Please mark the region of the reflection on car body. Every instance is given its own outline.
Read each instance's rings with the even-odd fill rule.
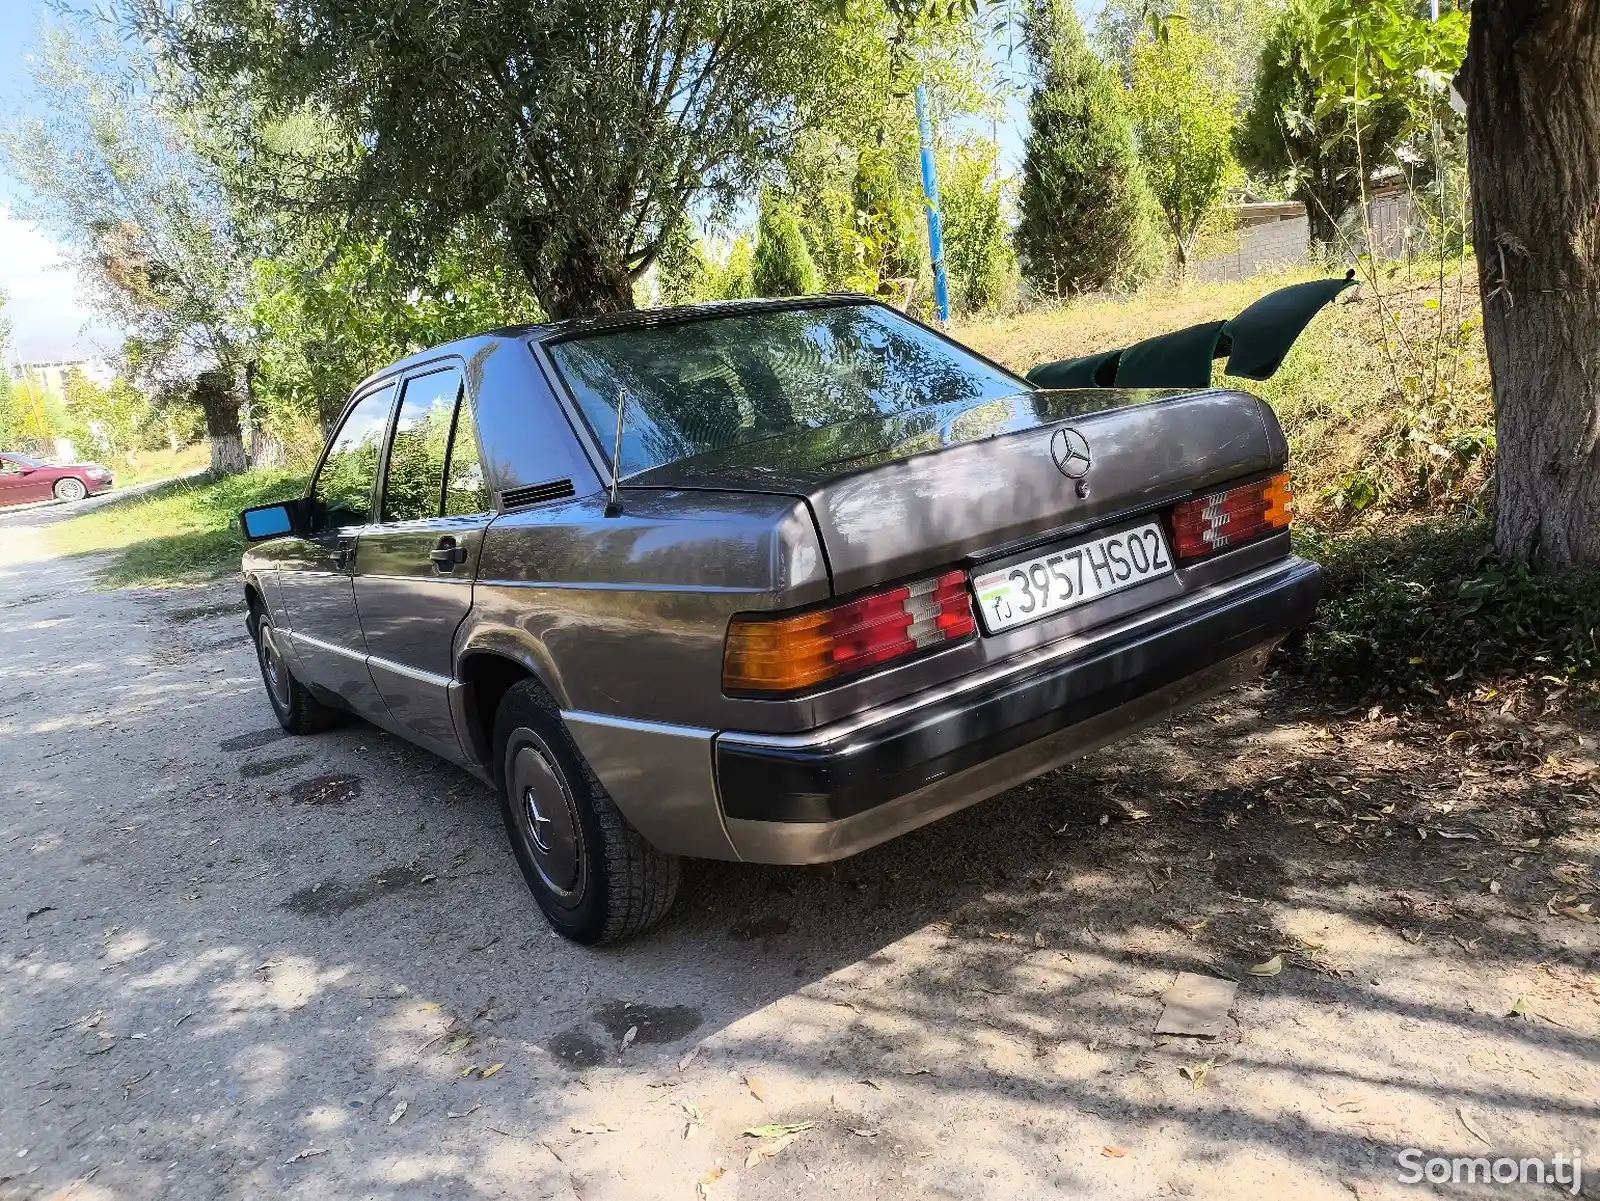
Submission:
[[[1043,391],[885,305],[845,296],[700,307],[495,331],[415,355],[372,376],[348,404],[305,498],[244,513],[246,598],[270,699],[285,727],[307,732],[348,709],[493,781],[523,874],[554,928],[582,942],[627,937],[660,920],[676,891],[681,856],[801,864],[845,857],[1013,786],[1257,673],[1281,637],[1309,617],[1322,585],[1318,568],[1290,554],[1286,442],[1268,405],[1226,389]]]

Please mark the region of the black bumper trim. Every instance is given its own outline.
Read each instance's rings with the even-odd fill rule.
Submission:
[[[866,811],[1021,746],[1088,719],[1285,634],[1309,620],[1323,588],[1322,572],[1315,564],[1303,562],[1254,587],[1223,595],[1212,605],[1159,628],[1079,658],[974,695],[963,696],[868,727],[847,739],[821,746],[775,746],[721,733],[716,740],[716,773],[720,800],[727,818],[804,823],[834,821]]]

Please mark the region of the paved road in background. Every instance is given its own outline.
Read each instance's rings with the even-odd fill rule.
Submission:
[[[1042,782],[834,868],[798,870],[694,864],[666,927],[624,948],[581,950],[550,934],[516,872],[491,794],[470,777],[358,721],[314,738],[283,738],[265,703],[233,583],[163,592],[93,590],[94,560],[50,558],[43,533],[55,511],[0,518],[0,1198],[256,1198],[1182,1197],[1399,1197],[1394,1150],[1483,1153],[1459,1110],[1508,1153],[1534,1154],[1587,1141],[1599,1176],[1600,1022],[1593,994],[1545,1000],[1537,964],[1581,962],[1587,926],[1553,927],[1525,951],[1477,962],[1443,937],[1417,945],[1371,914],[1377,901],[1316,856],[1255,859],[1265,805],[1232,824],[1180,825],[1187,809],[1119,786],[1114,756]],[[1214,920],[1333,944],[1349,970],[1253,979],[1194,932]],[[1219,1044],[1151,1037],[1162,994],[1180,968],[1241,976],[1235,1016]],[[1225,743],[1219,763],[1264,747],[1259,690],[1195,720]],[[1194,775],[1199,743],[1168,731],[1138,749],[1193,799],[1215,782]],[[1563,1024],[1506,1018],[1508,989],[1520,989]],[[792,1141],[743,1132],[798,1123]]]

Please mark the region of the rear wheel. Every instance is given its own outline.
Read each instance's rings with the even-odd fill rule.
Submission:
[[[69,502],[75,502],[84,499],[87,494],[86,485],[80,480],[73,477],[67,477],[56,481],[53,487],[53,493],[58,500]]]
[[[325,705],[294,677],[283,657],[280,642],[281,636],[266,613],[256,610],[251,615],[250,622],[259,665],[270,703],[282,727],[292,734],[311,734],[326,728],[336,718],[336,711]]]
[[[495,775],[508,836],[526,882],[551,926],[560,934],[582,945],[618,941],[647,931],[664,917],[676,896],[681,872],[680,860],[657,850],[629,825],[585,761],[559,717],[559,711],[535,681],[528,680],[511,687],[500,704],[495,723]]]

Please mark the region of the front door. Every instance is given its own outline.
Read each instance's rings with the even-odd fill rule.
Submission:
[[[471,606],[473,580],[483,533],[491,518],[470,400],[464,394],[461,368],[453,364],[406,379],[386,463],[379,522],[362,533],[354,587],[372,677],[393,719],[420,741],[453,758],[460,755],[449,703],[455,633]]]
[[[306,537],[290,539],[278,562],[278,580],[288,623],[287,631],[299,671],[307,680],[337,694],[354,711],[382,721],[387,712],[366,665],[367,653],[357,612],[353,583],[361,532],[372,523],[380,459],[397,390],[392,382],[358,399],[348,410],[320,464],[311,486],[310,529]]]
[[[0,507],[47,499],[52,495],[52,483],[47,472],[36,467],[28,460],[0,457]]]

